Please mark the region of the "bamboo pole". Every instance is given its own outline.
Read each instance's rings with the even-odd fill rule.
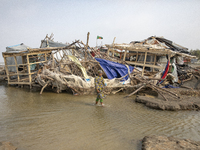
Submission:
[[[8,81],[8,84],[10,82],[9,71],[7,66],[7,62],[6,57],[2,56],[4,57],[5,68]]]
[[[54,69],[54,54],[52,52],[52,69]]]
[[[15,63],[16,67],[17,77],[18,83],[20,81],[18,68],[16,56],[14,56]]]
[[[124,57],[123,56],[123,60],[124,62],[126,57],[127,51],[128,50],[125,50]]]
[[[136,59],[136,63],[138,60],[138,52],[137,50]]]
[[[51,80],[47,81],[46,83],[42,88],[40,92],[41,95],[43,91],[46,87],[51,81]]]
[[[154,65],[153,63],[154,67],[156,63],[156,53],[154,56]],[[155,68],[153,68],[153,72],[155,72]]]
[[[45,61],[47,61],[47,56],[45,52]]]
[[[107,53],[108,57],[109,56],[110,48],[108,48]]]
[[[144,64],[142,72],[142,76],[144,76],[144,71],[146,62],[147,54],[147,50],[145,53],[144,63],[143,66]]]
[[[114,37],[112,45],[113,46],[112,51],[112,57],[114,57],[114,44],[116,37]]]
[[[156,92],[162,96],[165,100],[165,101],[169,101],[168,100],[165,96],[165,95],[161,93],[162,92],[158,90],[158,89],[151,86],[146,85],[149,87],[156,91]]]
[[[88,48],[89,39],[90,31],[89,33],[88,31],[87,36],[86,48]]]
[[[29,55],[26,55],[27,59],[27,66],[29,78],[30,89],[31,87],[31,83],[32,81],[30,68],[29,57]]]
[[[22,60],[23,68],[24,71],[25,69],[25,64],[24,66],[25,62],[25,57],[23,56],[21,56]]]
[[[91,57],[93,60],[94,58],[89,51],[87,47],[86,49],[86,45],[81,41],[81,43],[87,51]],[[88,45],[88,47],[89,47],[89,46]],[[91,49],[91,48],[90,47],[90,49]]]
[[[147,85],[143,85],[136,90],[127,96],[125,98],[130,96],[134,94],[146,86]]]

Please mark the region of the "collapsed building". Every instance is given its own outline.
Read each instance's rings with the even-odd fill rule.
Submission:
[[[31,87],[39,87],[41,90],[41,94],[44,89],[49,87],[54,91],[59,93],[65,90],[70,91],[75,94],[95,94],[94,85],[94,77],[96,76],[99,69],[103,70],[103,75],[107,84],[106,91],[105,89],[106,94],[115,93],[124,90],[129,92],[142,87],[140,79],[145,80],[151,81],[151,83],[155,85],[159,82],[167,79],[163,74],[167,75],[169,71],[172,78],[173,82],[178,82],[179,78],[177,72],[177,68],[175,64],[183,65],[184,61],[190,62],[190,60],[196,56],[189,55],[188,49],[161,37],[151,37],[141,42],[137,41],[130,42],[129,44],[118,44],[114,42],[115,38],[112,44],[106,44],[107,49],[102,51],[100,49],[88,46],[89,38],[89,33],[88,33],[86,45],[81,41],[77,40],[70,44],[69,43],[65,44],[56,42],[53,41],[53,34],[49,37],[47,36],[41,42],[40,48],[31,48],[23,44],[7,47],[5,52],[1,53],[3,54],[7,79],[9,85],[28,85]]]

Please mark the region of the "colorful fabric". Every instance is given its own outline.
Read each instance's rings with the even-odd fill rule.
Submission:
[[[103,39],[103,37],[99,36],[97,36],[97,39]]]
[[[95,78],[95,86],[96,92],[98,89],[99,93],[97,91],[97,99],[103,99],[104,95],[103,93],[104,87],[105,85],[104,80],[102,76],[101,77],[97,76]]]
[[[170,61],[168,60],[167,64],[164,71],[163,72],[161,79],[164,79],[165,79],[169,70],[169,67]],[[158,84],[162,84],[161,83],[165,81],[163,80],[162,81],[160,80]]]
[[[82,65],[78,59],[74,56],[70,55],[68,55],[68,57],[71,61],[75,62],[76,65],[80,68],[82,72],[84,77],[86,78],[84,79],[89,79],[89,75],[88,77],[86,70]]]

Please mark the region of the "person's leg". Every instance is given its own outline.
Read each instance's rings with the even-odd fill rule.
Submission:
[[[99,98],[96,98],[96,104],[98,104]]]
[[[100,102],[102,106],[104,106],[103,101],[103,99],[100,99]]]

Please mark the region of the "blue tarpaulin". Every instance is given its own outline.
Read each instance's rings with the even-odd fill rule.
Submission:
[[[124,76],[128,74],[128,68],[123,64],[118,63],[102,59],[98,58],[95,58],[100,64],[102,68],[106,74],[108,78],[108,79],[119,78]],[[130,72],[131,73],[134,69],[134,67],[133,66],[129,66]],[[127,76],[123,79],[127,80],[129,76]]]

